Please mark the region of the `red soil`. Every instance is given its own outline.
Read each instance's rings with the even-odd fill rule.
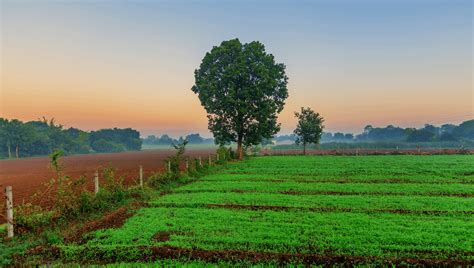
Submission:
[[[74,178],[78,178],[83,175],[90,179],[89,184],[92,188],[92,182],[95,171],[105,167],[112,167],[116,169],[116,175],[124,177],[125,183],[129,185],[136,182],[139,176],[139,166],[143,165],[144,178],[156,172],[161,172],[165,170],[165,165],[164,160],[169,156],[174,154],[174,149],[161,149],[159,150],[150,150],[131,152],[81,155],[67,156],[61,158],[61,162],[64,168],[64,173]],[[37,157],[14,160],[4,160],[0,161],[0,188],[1,192],[0,196],[3,196],[4,186],[12,186],[13,192],[14,205],[27,201],[29,197],[42,188],[42,186],[52,178],[54,174],[49,166],[50,164],[48,157]],[[189,150],[186,155],[192,158],[202,156],[205,162],[209,154],[215,153],[215,150],[209,149],[200,149],[198,150]]]

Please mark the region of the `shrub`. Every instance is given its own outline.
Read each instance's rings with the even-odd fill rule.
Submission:
[[[177,179],[180,175],[180,164],[184,159],[185,148],[188,142],[189,141],[185,140],[181,143],[179,144],[175,144],[171,145],[176,149],[176,154],[173,156],[168,157],[165,161],[166,164],[169,164],[169,172],[171,177],[175,179]]]
[[[217,154],[219,157],[219,163],[223,163],[232,159],[231,152],[232,150],[230,146],[229,148],[222,146],[220,146],[217,150]]]
[[[174,175],[171,173],[156,173],[154,174],[148,178],[147,183],[148,186],[156,189],[160,189],[161,188],[165,185],[176,179]]]
[[[42,207],[34,205],[30,203],[24,203],[15,207],[14,216],[15,214],[15,219],[14,223],[16,232],[23,233],[31,231],[35,231],[41,228],[50,223],[55,216],[55,211],[51,210],[47,211],[42,208]]]

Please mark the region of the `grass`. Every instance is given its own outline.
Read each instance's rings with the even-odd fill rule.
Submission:
[[[229,164],[210,175],[205,176],[195,182],[173,189],[170,193],[152,199],[147,207],[142,208],[121,227],[96,231],[86,235],[89,239],[82,243],[57,244],[64,262],[141,262],[145,260],[157,263],[203,265],[207,263],[236,264],[268,263],[319,264],[344,262],[371,264],[383,263],[402,264],[458,264],[465,265],[474,261],[474,156],[468,155],[446,156],[289,156],[257,157]]]

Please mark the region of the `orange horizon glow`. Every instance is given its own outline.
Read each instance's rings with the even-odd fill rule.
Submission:
[[[326,131],[360,133],[365,125],[384,126],[419,127],[426,123],[436,124],[457,123],[474,118],[474,98],[472,82],[472,10],[466,11],[465,6],[431,6],[420,1],[412,8],[424,11],[424,17],[410,16],[382,4],[370,3],[379,13],[367,13],[366,9],[353,6],[354,12],[349,15],[339,6],[320,2],[298,7],[281,3],[275,5],[274,12],[266,15],[238,7],[234,10],[220,4],[215,7],[157,3],[144,3],[145,9],[139,5],[102,3],[23,2],[3,1],[1,15],[1,62],[0,117],[29,121],[44,117],[54,119],[65,126],[89,130],[116,127],[131,127],[141,131],[142,136],[168,134],[175,136],[198,132],[209,137],[206,114],[197,97],[190,89],[194,81],[193,72],[206,52],[223,40],[238,37],[244,42],[258,40],[264,43],[268,52],[273,53],[277,61],[287,64],[289,97],[279,119],[282,124],[282,133],[291,133],[296,124],[293,113],[303,107],[311,107],[325,118]],[[180,12],[167,12],[163,6]],[[247,19],[242,23],[241,15]]]

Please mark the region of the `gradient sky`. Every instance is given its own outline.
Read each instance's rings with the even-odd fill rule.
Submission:
[[[194,81],[193,70],[198,67],[204,54],[221,41],[237,37],[244,42],[259,40],[265,44],[267,51],[275,55],[277,61],[287,64],[289,99],[278,120],[282,123],[282,133],[290,133],[296,124],[293,113],[302,106],[310,106],[325,117],[327,131],[360,132],[365,125],[385,126],[391,124],[408,127],[449,122],[457,123],[474,117],[473,72],[473,1],[446,0],[300,1],[25,1],[1,0],[1,117],[33,120],[41,117],[54,118],[66,126],[73,126],[88,130],[110,127],[132,127],[140,130],[143,135],[168,133],[173,135],[200,132],[208,136],[206,114],[197,97],[190,89]]]

